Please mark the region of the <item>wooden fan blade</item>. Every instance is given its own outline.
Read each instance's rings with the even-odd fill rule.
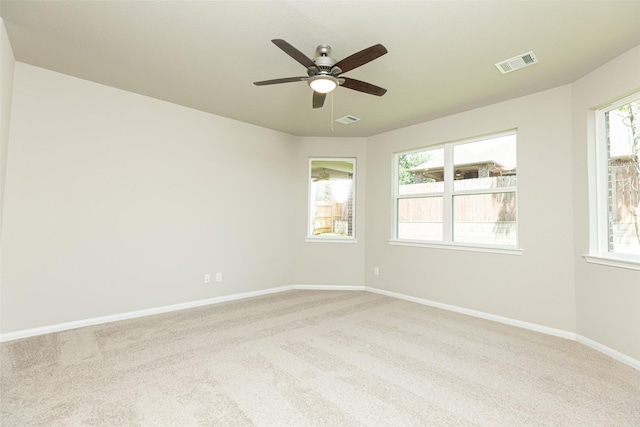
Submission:
[[[322,93],[316,92],[314,90],[312,102],[314,110],[316,108],[321,108],[323,105],[326,97],[326,93]]]
[[[309,78],[305,76],[301,77],[292,77],[275,79],[256,82],[253,84],[259,86],[266,85],[276,84],[303,81],[305,81]]]
[[[335,64],[334,67],[339,67],[342,71],[342,73],[352,70],[365,64],[387,53],[387,49],[381,44],[377,44],[372,46],[343,59]]]
[[[379,87],[369,83],[346,77],[341,77],[341,79],[344,79],[344,82],[341,86],[354,90],[362,92],[373,95],[380,96],[384,95],[387,91],[386,89]]]
[[[272,42],[291,57],[302,65],[306,68],[311,68],[318,69],[315,63],[309,58],[297,49],[284,40],[280,39],[273,39]]]

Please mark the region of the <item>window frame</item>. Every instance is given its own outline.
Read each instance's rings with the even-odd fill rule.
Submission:
[[[627,96],[593,109],[590,113],[591,123],[590,137],[588,142],[589,156],[588,172],[589,176],[589,253],[583,256],[587,262],[591,263],[636,270],[640,270],[640,255],[629,254],[620,252],[609,251],[609,209],[608,198],[609,152],[605,119],[605,114],[621,106],[640,99],[640,91]]]
[[[356,195],[357,157],[309,157],[307,179],[308,184],[307,195],[307,209],[306,232],[305,242],[317,243],[357,243],[357,238],[356,233],[357,229],[356,212]],[[352,236],[324,235],[313,235],[311,232],[311,219],[313,201],[311,200],[312,192],[312,166],[314,161],[343,162],[350,162],[353,166],[351,181],[351,210],[352,232]]]
[[[520,231],[518,185],[509,187],[455,190],[453,177],[455,169],[453,152],[455,146],[488,140],[512,135],[516,136],[516,159],[517,157],[517,129],[503,131],[466,139],[442,143],[393,153],[392,158],[392,195],[391,236],[388,242],[393,245],[424,247],[517,255],[521,255],[524,251],[520,246]],[[506,245],[460,242],[454,242],[454,196],[489,194],[499,194],[501,193],[514,193],[516,198],[516,240],[514,245]],[[443,241],[402,239],[398,237],[399,217],[398,219],[398,210],[399,200],[420,197],[443,197]],[[444,188],[442,192],[423,193],[403,195],[399,195],[399,156],[409,154],[439,149],[444,149]]]

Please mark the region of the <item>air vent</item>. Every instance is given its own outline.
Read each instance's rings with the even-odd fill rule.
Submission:
[[[534,53],[531,51],[526,53],[509,59],[495,64],[502,74],[505,74],[516,70],[522,68],[539,63]]]
[[[345,125],[347,125],[351,124],[360,120],[360,119],[356,117],[351,115],[346,115],[348,116],[345,116],[335,120],[335,121]]]

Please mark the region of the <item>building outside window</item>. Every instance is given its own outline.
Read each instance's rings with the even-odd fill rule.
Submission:
[[[485,137],[400,153],[394,156],[395,171],[394,206],[394,240],[418,243],[448,244],[462,246],[517,248],[518,243],[517,224],[517,179],[516,132],[508,132]]]

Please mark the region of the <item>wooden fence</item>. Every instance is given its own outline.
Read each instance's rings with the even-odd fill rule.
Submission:
[[[349,203],[323,202],[316,202],[315,207],[315,216],[313,220],[313,234],[316,235],[331,233],[341,235],[351,235],[350,225],[351,225],[349,209]]]
[[[610,162],[610,185],[612,209],[612,221],[615,223],[631,223],[635,221],[635,209],[639,207],[640,199],[640,180],[634,166],[633,162],[626,159],[617,159]]]
[[[493,193],[462,195],[456,195],[453,199],[454,218],[456,222],[511,222],[516,220],[516,192],[505,192],[503,193]],[[404,198],[399,200],[398,217],[400,222],[443,222],[443,197],[428,197],[429,193],[443,192],[444,187],[442,181],[432,183],[425,183],[401,185],[399,189],[399,195],[418,195],[414,198]],[[460,180],[454,182],[454,190],[487,189],[516,187],[516,176],[501,176],[495,177]]]

